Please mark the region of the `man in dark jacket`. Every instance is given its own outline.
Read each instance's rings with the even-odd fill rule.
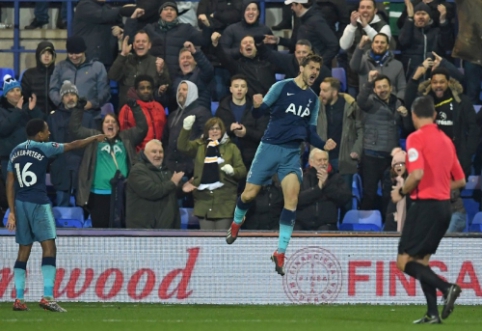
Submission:
[[[22,77],[21,83],[23,96],[28,99],[34,93],[37,97],[37,107],[43,111],[46,116],[50,113],[51,110],[55,109],[55,105],[51,101],[49,97],[50,79],[55,67],[56,53],[53,44],[48,41],[43,41],[38,44],[36,51],[36,67],[30,68],[26,70]]]
[[[25,129],[29,120],[35,118],[44,118],[44,114],[40,109],[36,107],[36,95],[34,94],[28,99],[28,103],[24,103],[24,99],[22,96],[22,92],[20,83],[9,75],[5,75],[3,83],[3,96],[0,97],[0,157],[3,180],[6,180],[8,162],[11,151],[19,144],[27,140],[27,135]]]
[[[251,0],[243,1],[242,17],[241,21],[230,25],[223,31],[220,43],[226,53],[232,57],[237,58],[240,56],[239,51],[241,41],[244,37],[249,35],[255,37],[259,37],[273,34],[270,28],[259,22],[260,13],[259,2]]]
[[[275,75],[278,70],[273,64],[259,56],[257,50],[255,38],[248,35],[242,39],[240,47],[238,51],[241,56],[237,59],[235,59],[225,52],[223,48],[219,44],[219,40],[221,36],[218,32],[214,32],[211,37],[213,45],[215,49],[215,53],[222,65],[230,71],[232,75],[241,74],[246,77],[248,84],[248,95],[261,94],[265,95],[271,87],[276,81]]]
[[[346,184],[344,179],[337,173],[333,171],[329,163],[328,152],[315,148],[310,152],[309,161],[310,168],[305,171],[303,177],[303,181],[298,200],[298,211],[294,230],[317,231],[337,231],[338,210],[349,202],[351,198],[351,190]]]
[[[368,82],[363,85],[357,99],[358,105],[363,112],[363,127],[364,131],[363,148],[363,154],[361,162],[362,169],[363,189],[363,193],[361,205],[361,210],[370,210],[375,209],[378,183],[383,180],[385,171],[390,167],[392,158],[390,154],[393,149],[399,146],[399,131],[403,131],[406,133],[413,131],[413,125],[407,109],[402,105],[400,101],[392,92],[391,80],[386,76],[380,74],[375,70],[371,70],[368,75]]]
[[[431,57],[431,52],[435,52],[441,56],[445,56],[446,52],[452,49],[454,45],[454,32],[446,17],[447,11],[446,6],[439,6],[440,16],[439,27],[435,27],[430,16],[431,11],[429,6],[422,1],[414,9],[413,5],[407,7],[408,13],[408,17],[404,25],[400,30],[398,39],[402,52],[401,60],[404,66],[407,77],[411,77],[418,66],[422,64],[427,57]]]
[[[122,25],[122,19],[119,13],[120,9],[112,7],[104,1],[94,0],[80,0],[76,7],[73,22],[73,35],[83,37],[87,46],[87,52],[90,58],[95,59],[103,63],[107,72],[117,56],[118,48],[118,39],[112,34],[113,27]]]
[[[447,12],[446,19],[450,22],[455,18],[456,12],[454,3],[450,3],[445,0],[405,0],[405,2],[409,1],[413,7],[417,6],[419,3],[424,2],[430,9],[429,15],[433,20],[433,26],[437,28],[440,24],[440,12],[438,9],[439,6],[445,6]],[[404,25],[408,18],[407,11],[407,5],[405,5],[405,9],[400,16],[397,21],[397,26],[400,30]]]
[[[131,169],[127,183],[126,192],[126,228],[133,228],[158,229],[180,229],[180,216],[177,195],[181,191],[179,185],[184,174],[183,172],[173,172],[163,165],[164,153],[161,141],[154,139],[146,143],[145,150],[140,152],[138,161]]]
[[[155,95],[164,93],[166,88],[171,82],[168,70],[163,59],[154,57],[148,53],[152,45],[149,36],[144,30],[140,30],[135,35],[132,44],[129,46],[129,38],[127,35],[123,40],[121,53],[117,57],[108,73],[108,78],[119,83],[119,110],[125,105],[129,97],[134,99],[135,95],[134,83],[137,76],[142,75],[147,75],[151,76],[154,82],[153,86]]]
[[[475,154],[479,140],[479,129],[477,125],[475,110],[469,98],[463,93],[463,89],[460,83],[451,77],[448,70],[444,68],[437,68],[431,71],[430,79],[423,82],[420,82],[426,71],[424,67],[420,65],[417,69],[412,79],[408,82],[406,94],[407,105],[411,105],[417,94],[433,96],[437,116],[435,121],[439,127],[453,142],[456,148],[457,156],[466,176],[470,175],[472,156]]]
[[[313,53],[311,42],[305,39],[301,39],[296,42],[295,50],[293,54],[279,52],[263,46],[264,45],[259,46],[261,57],[264,58],[279,68],[279,73],[285,74],[285,78],[295,78],[299,73],[301,60],[308,55]],[[311,88],[317,95],[319,95],[321,82],[326,78],[332,76],[331,70],[323,63],[318,76]],[[267,36],[263,42],[270,44],[272,42],[277,43],[275,36]]]
[[[80,164],[82,160],[83,150],[73,150],[66,153],[61,154],[50,164],[50,178],[56,192],[56,206],[70,207],[70,196],[76,191],[78,182],[78,172]],[[51,133],[50,140],[60,143],[66,143],[74,140],[69,131],[69,124],[72,111],[78,106],[79,97],[77,87],[68,81],[64,81],[60,92],[62,104],[46,119]],[[82,121],[82,126],[93,129],[95,125],[93,116],[89,113],[85,111]]]
[[[317,5],[313,5],[312,0],[286,0],[284,5],[290,5],[292,10],[300,20],[299,25],[294,28],[290,39],[284,38],[279,38],[279,44],[289,48],[293,52],[295,48],[296,42],[301,39],[309,40],[311,42],[313,51],[322,57],[325,65],[331,68],[331,63],[337,54],[339,49],[338,41],[334,33],[330,28],[323,17],[321,10]]]
[[[78,89],[80,97],[86,99],[87,101],[85,110],[94,111],[100,111],[100,109],[110,98],[110,89],[105,68],[103,64],[98,61],[86,58],[86,45],[82,37],[76,36],[68,38],[66,43],[67,59],[58,63],[55,68],[50,80],[50,90],[49,94],[50,98],[55,105],[61,105],[61,100],[59,92],[63,82],[68,80],[74,83]]]
[[[197,12],[198,18],[201,23],[208,20],[214,31],[221,32],[228,26],[232,24],[236,23],[240,21],[242,16],[243,2],[242,0],[200,0],[198,5]]]
[[[196,139],[202,135],[205,123],[211,116],[211,111],[206,108],[199,106],[197,102],[198,96],[198,89],[196,85],[189,81],[182,81],[179,85],[177,92],[177,101],[179,108],[169,114],[168,121],[164,131],[163,146],[165,146],[165,155],[166,153],[165,163],[168,169],[172,171],[183,171],[188,178],[193,174],[194,167],[192,158],[180,152],[177,148],[177,143],[183,124],[183,120],[188,116],[195,115],[195,121],[191,131],[190,141]]]
[[[244,164],[248,170],[253,160],[257,149],[269,121],[269,116],[263,116],[259,118],[254,118],[252,114],[252,101],[246,97],[248,89],[247,81],[245,77],[241,75],[234,75],[231,79],[231,84],[230,89],[231,95],[223,99],[220,103],[215,115],[223,120],[228,135],[237,145],[241,152]]]
[[[169,71],[170,77],[175,77],[179,70],[179,51],[183,48],[186,41],[190,41],[197,46],[208,46],[210,43],[210,38],[212,31],[211,27],[201,26],[202,31],[199,31],[191,25],[186,23],[180,23],[178,19],[179,12],[176,2],[167,1],[162,4],[159,9],[160,18],[158,22],[152,24],[146,25],[144,29],[148,34],[152,43],[152,47],[150,53],[154,56],[163,58]],[[126,23],[125,34],[132,38],[135,32],[137,18],[133,17],[133,19]]]

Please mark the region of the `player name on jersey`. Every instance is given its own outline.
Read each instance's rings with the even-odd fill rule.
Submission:
[[[12,162],[17,158],[22,156],[26,156],[34,158],[40,161],[42,161],[43,160],[45,156],[42,154],[36,151],[32,150],[20,149],[22,150],[17,150],[11,157],[11,162]]]

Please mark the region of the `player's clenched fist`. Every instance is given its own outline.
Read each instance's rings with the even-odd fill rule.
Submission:
[[[254,95],[253,96],[253,104],[254,108],[258,108],[262,105],[263,101],[263,95],[261,94],[256,94]]]
[[[195,115],[189,115],[191,116],[187,116],[183,121],[183,128],[186,130],[191,130],[192,127],[195,121],[196,117]]]
[[[329,151],[333,150],[337,146],[336,142],[331,139],[328,139],[326,143],[325,144],[324,149],[325,151]]]

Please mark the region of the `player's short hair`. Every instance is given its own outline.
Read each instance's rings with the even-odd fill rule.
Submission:
[[[312,49],[312,44],[309,40],[305,39],[301,39],[296,42],[296,45],[300,45],[310,47],[308,48]]]
[[[374,86],[376,82],[383,80],[387,80],[390,87],[392,84],[391,85],[391,81],[389,77],[385,75],[379,74],[374,80],[373,82]]]
[[[209,132],[210,128],[217,124],[218,124],[221,130],[221,138],[223,137],[226,131],[226,129],[223,121],[218,117],[213,117],[206,121],[206,122],[204,126],[203,135],[203,140],[207,141],[209,138]]]
[[[411,107],[412,112],[419,118],[433,118],[435,111],[434,101],[432,97],[427,95],[428,96],[421,96],[415,99]]]
[[[434,75],[444,75],[448,81],[449,79],[450,81],[450,75],[449,71],[446,68],[438,67],[437,68],[431,71],[431,73],[430,78],[432,79]]]
[[[247,85],[248,80],[247,82],[247,77],[245,75],[241,74],[236,74],[232,76],[231,75],[230,82],[231,85],[234,80],[244,80],[246,83]]]
[[[326,77],[323,81],[323,83],[326,83],[330,85],[331,87],[332,88],[336,90],[336,91],[340,91],[341,87],[341,82],[337,79],[333,77]]]
[[[135,40],[135,36],[139,34],[146,34],[147,36],[148,41],[151,42],[151,40],[148,33],[144,30],[142,29],[138,31],[137,31],[134,36],[134,40]]]
[[[390,40],[388,35],[382,32],[380,32],[376,34],[373,38],[374,41],[375,37],[380,36],[386,37],[385,38],[388,45],[390,41]]]
[[[45,130],[45,122],[43,119],[35,118],[36,119],[32,119],[27,123],[26,127],[26,131],[27,137],[34,137],[39,133]]]
[[[137,91],[138,85],[139,87],[140,82],[146,81],[150,82],[152,89],[154,86],[154,82],[153,78],[149,75],[144,74],[140,74],[135,78],[134,85],[134,86]]]
[[[316,54],[309,54],[301,60],[300,66],[304,67],[309,64],[309,62],[321,63],[320,64],[320,68],[323,64],[323,60],[322,57]]]

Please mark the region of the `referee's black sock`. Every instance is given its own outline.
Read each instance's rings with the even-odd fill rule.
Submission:
[[[409,261],[405,266],[404,272],[420,281],[428,284],[442,291],[442,293],[446,293],[450,285],[450,284],[441,279],[438,275],[436,275],[430,267],[426,266],[414,261]]]
[[[427,301],[428,311],[427,310],[428,315],[433,316],[439,316],[438,310],[437,307],[436,288],[424,282],[419,282],[421,283],[421,287],[425,296]]]

